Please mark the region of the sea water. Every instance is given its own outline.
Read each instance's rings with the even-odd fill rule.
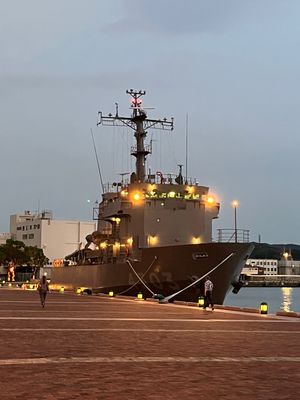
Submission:
[[[224,301],[224,305],[236,306],[240,307],[259,308],[262,301],[268,303],[268,313],[275,313],[278,311],[289,311],[300,312],[300,287],[293,288],[285,287],[242,287],[238,294],[228,293]]]

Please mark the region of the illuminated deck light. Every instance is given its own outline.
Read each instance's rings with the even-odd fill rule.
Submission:
[[[137,295],[137,299],[140,300],[144,300],[143,297],[142,291],[141,293],[140,291]]]
[[[201,295],[198,299],[198,307],[204,308],[205,302],[205,298],[202,296]]]
[[[268,304],[266,302],[262,302],[260,305],[260,313],[263,314],[267,314],[268,312]]]

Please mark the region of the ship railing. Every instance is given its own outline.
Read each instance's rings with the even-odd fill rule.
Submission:
[[[181,178],[176,174],[163,173],[159,171],[153,172],[155,173],[149,172],[145,177],[145,182],[152,184],[183,184],[191,186],[198,186],[200,185],[197,179],[195,178],[181,176]],[[104,184],[104,193],[116,193],[120,192],[130,184],[130,178],[123,178],[121,182],[117,182],[109,183]]]
[[[181,177],[176,174],[166,174],[159,171],[154,172],[156,173],[150,173],[146,175],[145,180],[147,182],[153,184],[185,184],[191,186],[199,186],[199,182],[194,178],[187,177],[181,176]]]
[[[250,231],[245,229],[218,229],[217,232],[217,241],[221,243],[235,242],[242,243],[249,243],[250,239]]]
[[[151,144],[149,145],[144,145],[144,149],[143,152],[147,154],[151,154],[152,152],[152,146]],[[138,146],[131,146],[131,155],[135,155],[140,152],[139,151],[137,147]]]

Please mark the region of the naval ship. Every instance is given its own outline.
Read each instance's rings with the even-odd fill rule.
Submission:
[[[142,98],[147,92],[130,89],[126,91],[131,101],[131,117],[120,117],[117,102],[115,113],[105,116],[99,111],[98,125],[129,127],[134,132],[135,144],[131,149],[131,154],[135,159],[135,169],[126,180],[107,186],[96,209],[97,230],[88,235],[85,248],[68,255],[69,265],[50,268],[51,285],[60,285],[70,289],[81,287],[87,288],[90,293],[110,293],[135,296],[140,292],[144,297],[152,297],[169,301],[177,300],[196,301],[200,294],[205,277],[209,275],[214,285],[214,300],[216,304],[222,304],[227,293],[233,286],[237,288],[240,273],[254,246],[249,243],[218,243],[212,241],[212,222],[219,215],[220,204],[210,193],[208,187],[199,185],[196,181],[183,176],[181,164],[176,175],[159,172],[146,172],[146,160],[148,155],[152,153],[152,146],[145,143],[149,129],[173,130],[174,123],[173,119],[149,119],[146,110],[142,105]]]

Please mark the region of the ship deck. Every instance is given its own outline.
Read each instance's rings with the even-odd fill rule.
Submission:
[[[181,304],[161,304],[151,301],[139,301],[130,299],[51,292],[48,296],[45,309],[40,306],[38,293],[34,291],[0,288],[0,332],[1,348],[0,357],[1,399],[104,399],[212,399],[297,399],[300,388],[300,351],[299,346],[300,318],[228,310],[220,307],[213,312]]]

